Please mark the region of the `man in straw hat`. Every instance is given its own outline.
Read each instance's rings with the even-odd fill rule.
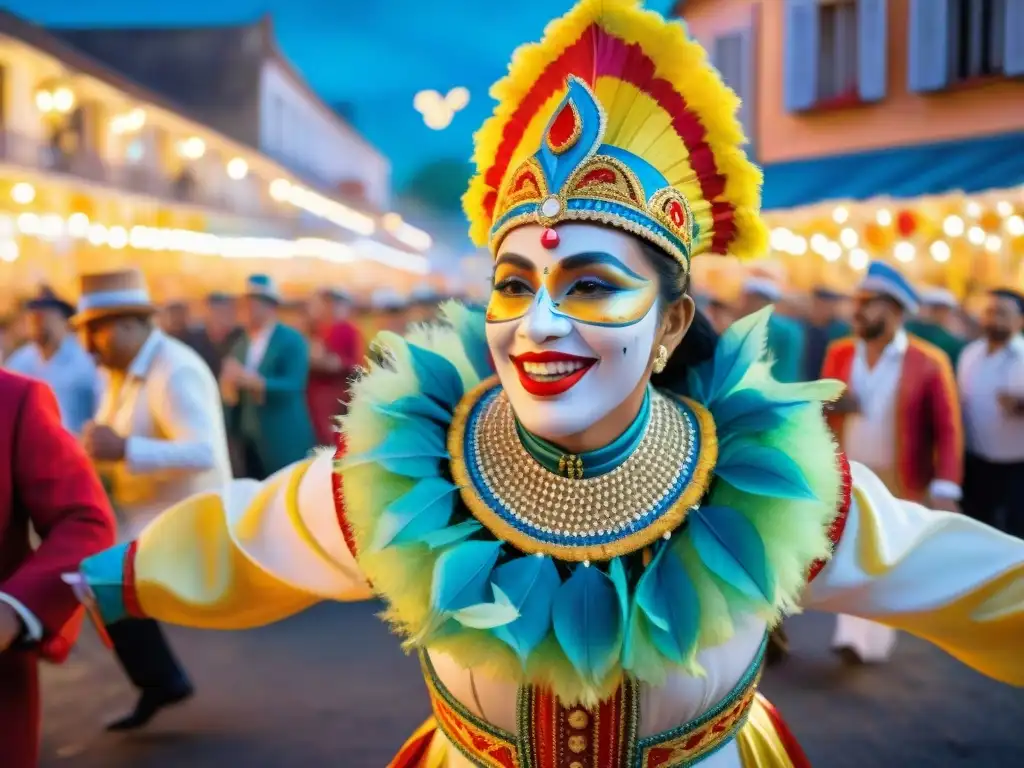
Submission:
[[[63,425],[76,436],[92,417],[96,409],[99,384],[95,361],[83,348],[70,330],[68,319],[74,314],[74,307],[61,299],[49,288],[44,286],[36,297],[27,302],[25,306],[30,343],[15,351],[5,364],[8,369],[45,382],[57,398]]]
[[[115,507],[121,516],[120,538],[124,541],[144,537],[147,524],[161,511],[194,493],[217,489],[231,480],[230,462],[217,383],[206,364],[191,348],[153,327],[155,309],[140,271],[128,270],[82,276],[78,310],[71,320],[110,379],[94,422],[87,425],[83,433],[84,447],[108,481]],[[172,653],[158,625],[150,620],[133,620],[111,628],[110,635],[124,669],[141,694],[134,711],[109,726],[113,731],[143,727],[161,709],[191,696],[192,686]]]

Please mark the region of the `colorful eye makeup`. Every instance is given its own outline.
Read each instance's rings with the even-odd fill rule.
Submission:
[[[516,254],[503,254],[496,263],[491,297],[487,313],[488,322],[504,322],[522,318],[536,301],[549,301],[553,312],[582,323],[606,326],[621,326],[633,324],[647,315],[657,298],[658,290],[656,282],[637,274],[611,254],[595,252],[577,254],[558,261],[549,268],[539,269],[529,260]]]

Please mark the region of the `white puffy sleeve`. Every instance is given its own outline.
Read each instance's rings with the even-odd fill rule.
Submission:
[[[99,611],[106,624],[128,617],[148,617],[179,625],[218,629],[239,629],[267,624],[288,617],[322,600],[360,600],[372,594],[345,539],[339,519],[333,485],[333,457],[327,450],[314,458],[291,465],[261,483],[251,480],[235,480],[219,492],[198,494],[171,507],[148,525],[136,542],[121,545],[84,561],[81,570],[97,599]]]
[[[1006,683],[1024,687],[1024,542],[960,514],[934,511],[893,497],[881,481],[864,466],[852,463],[853,496],[845,526],[832,559],[810,583],[803,604],[807,608],[857,616],[912,633],[931,642],[978,671]]]

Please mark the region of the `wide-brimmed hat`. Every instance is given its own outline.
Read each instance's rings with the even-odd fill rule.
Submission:
[[[49,286],[41,287],[37,296],[29,300],[25,304],[25,309],[29,311],[55,310],[61,313],[66,319],[72,317],[75,313],[75,308],[69,303],[60,298]]]
[[[152,302],[144,277],[138,269],[122,270],[84,275],[80,276],[80,294],[76,312],[71,319],[71,323],[77,327],[98,320],[110,317],[132,316],[149,317],[155,313],[156,308]]]
[[[259,298],[274,304],[281,304],[281,296],[275,281],[270,276],[263,274],[255,274],[248,277],[246,284],[245,295],[252,297]]]

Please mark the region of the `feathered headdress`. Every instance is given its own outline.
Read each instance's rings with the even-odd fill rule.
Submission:
[[[476,174],[463,200],[474,242],[496,252],[503,237],[514,227],[531,222],[549,227],[564,221],[589,221],[615,226],[658,245],[688,269],[691,258],[705,252],[748,257],[763,253],[767,234],[759,216],[761,172],[743,153],[744,136],[736,115],[740,100],[722,81],[700,45],[688,39],[682,25],[640,7],[640,0],[582,0],[572,11],[550,24],[541,43],[523,46],[515,53],[508,75],[491,89],[498,107],[476,136]]]

